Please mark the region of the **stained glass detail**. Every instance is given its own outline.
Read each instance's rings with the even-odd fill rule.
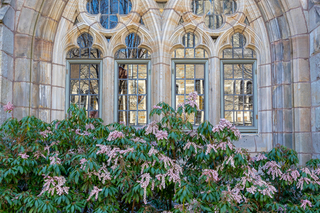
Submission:
[[[130,0],[89,0],[87,4],[87,11],[91,14],[95,15],[97,14],[101,14],[100,21],[101,25],[105,28],[108,29],[112,29],[116,27],[118,23],[118,14],[122,15],[123,14],[127,14],[131,11],[132,7],[132,4]]]
[[[205,18],[205,23],[208,28],[213,29],[217,29],[221,27],[223,23],[223,16],[221,15],[229,15],[234,13],[237,9],[237,5],[236,1],[232,0],[192,0],[192,12],[198,15],[206,15]]]

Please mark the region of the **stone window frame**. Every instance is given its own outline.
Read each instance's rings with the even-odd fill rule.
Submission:
[[[102,116],[102,106],[103,100],[102,102],[103,94],[103,81],[100,79],[103,79],[103,60],[102,58],[96,59],[81,59],[75,58],[77,59],[68,58],[67,61],[67,69],[66,82],[65,97],[66,95],[65,102],[65,114],[67,114],[67,112],[70,106],[70,87],[71,69],[71,65],[74,64],[95,64],[99,65],[100,72],[99,75],[99,93],[98,98],[99,96],[98,111],[98,118],[101,118]]]
[[[119,68],[119,64],[146,64],[147,66],[147,89],[146,93],[147,97],[147,124],[151,122],[151,120],[149,114],[151,111],[151,79],[152,75],[151,68],[151,59],[115,59],[114,64],[114,112],[114,122],[119,122],[118,115],[118,83],[119,79],[117,74]],[[134,125],[134,127],[138,127],[140,126]]]
[[[257,60],[255,59],[220,59],[220,66],[221,70],[220,75],[220,83],[221,89],[220,87],[221,93],[220,91],[221,113],[221,117],[225,118],[224,101],[224,65],[227,64],[252,64],[253,70],[253,80],[252,84],[253,86],[253,126],[237,126],[237,127],[241,132],[242,133],[258,133],[258,99],[257,101],[258,96],[257,75]]]

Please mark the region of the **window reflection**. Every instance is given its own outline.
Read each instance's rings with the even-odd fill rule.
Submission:
[[[228,15],[233,14],[237,10],[237,6],[236,1],[232,0],[193,0],[192,3],[192,12],[198,15],[206,15],[205,19],[205,23],[208,28],[213,29],[217,29],[221,27],[223,23],[223,19],[222,15]]]
[[[87,11],[91,14],[101,14],[100,21],[101,25],[105,28],[108,29],[112,29],[116,27],[118,23],[118,19],[117,14],[127,14],[131,11],[132,5],[131,1],[129,0],[89,0],[87,4]]]

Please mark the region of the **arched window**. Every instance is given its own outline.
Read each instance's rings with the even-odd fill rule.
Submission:
[[[101,25],[105,28],[107,29],[111,29],[116,27],[118,23],[118,14],[122,15],[123,14],[127,14],[131,11],[132,5],[131,1],[129,0],[89,0],[87,4],[87,11],[91,14],[101,14],[100,21]]]
[[[255,51],[247,48],[245,48],[246,44],[246,39],[243,34],[237,33],[232,36],[232,48],[223,50],[222,61],[222,80],[223,78],[222,87],[222,113],[224,117],[244,131],[257,131],[257,123],[255,119],[257,113],[256,98],[257,93],[256,90],[255,62],[256,55]]]
[[[221,15],[227,15],[235,13],[237,6],[236,1],[232,0],[193,0],[192,3],[192,12],[198,15],[206,15],[205,19],[205,23],[208,28],[212,29],[216,29],[220,28],[223,23],[223,16]]]
[[[77,42],[79,48],[75,48],[70,50],[67,54],[68,65],[69,75],[69,82],[67,92],[68,102],[67,100],[68,108],[70,104],[75,104],[82,108],[85,108],[88,114],[88,117],[96,118],[99,117],[100,90],[101,65],[101,61],[93,60],[91,59],[98,59],[101,57],[101,53],[99,49],[92,48],[93,42],[93,37],[88,33],[83,33],[78,37]],[[75,59],[80,59],[78,58],[85,59],[80,61],[78,60],[72,60]]]
[[[118,50],[115,55],[117,69],[115,78],[117,97],[116,104],[117,112],[115,115],[117,122],[122,122],[127,125],[134,126],[142,126],[148,123],[149,99],[150,101],[149,94],[150,87],[148,83],[149,76],[150,62],[149,60],[141,60],[151,58],[151,55],[148,50],[139,47],[141,40],[137,34],[131,33],[126,38],[126,48]]]
[[[205,120],[207,96],[207,60],[208,56],[207,51],[201,48],[195,48],[198,44],[198,40],[197,36],[192,33],[188,33],[183,36],[182,41],[184,48],[180,48],[173,51],[172,57],[173,61],[174,73],[172,85],[172,90],[174,94],[172,102],[175,107],[178,108],[179,104],[183,103],[187,97],[190,92],[196,91],[199,96],[197,102],[199,104],[200,112],[197,113],[197,116],[194,115],[189,117],[189,121],[195,125],[199,125],[201,123]],[[183,59],[188,59],[188,62],[187,62]]]
[[[127,36],[125,41],[127,46],[126,48],[121,49],[116,52],[115,57],[117,59],[146,59],[151,58],[151,55],[148,50],[143,48],[139,48],[140,42],[141,42],[140,38],[137,34],[133,33],[132,33]]]

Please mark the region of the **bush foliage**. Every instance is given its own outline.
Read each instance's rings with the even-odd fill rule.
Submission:
[[[26,117],[19,121],[13,117],[9,119],[0,127],[0,212],[98,212],[210,212],[320,212],[320,175],[319,160],[310,160],[304,168],[298,168],[297,152],[283,147],[276,147],[268,153],[261,153],[255,157],[250,157],[246,150],[234,147],[232,142],[239,139],[241,133],[227,121],[223,119],[214,128],[208,121],[195,128],[188,120],[190,115],[197,113],[198,109],[196,102],[197,94],[193,93],[176,111],[165,102],[154,106],[150,116],[159,118],[159,122],[153,122],[144,127],[136,128],[117,123],[104,126],[101,119],[87,118],[84,110],[72,105],[69,111],[70,116],[64,120],[46,123],[34,117]]]

